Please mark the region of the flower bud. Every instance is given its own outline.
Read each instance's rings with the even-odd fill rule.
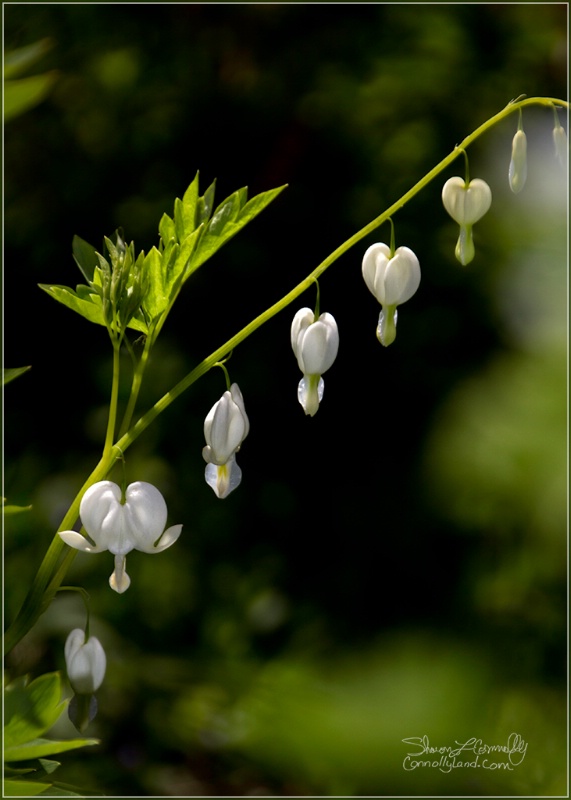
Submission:
[[[391,344],[396,336],[397,306],[409,300],[418,289],[421,277],[419,261],[413,251],[406,247],[398,247],[391,258],[391,248],[383,243],[377,243],[370,246],[365,253],[362,264],[362,272],[366,285],[382,306],[377,329],[377,337],[384,346]]]
[[[86,642],[84,631],[78,628],[71,631],[66,641],[64,652],[68,677],[71,685],[75,693],[81,695],[93,694],[101,685],[105,676],[106,666],[106,656],[102,646],[96,637],[90,637]]]
[[[553,138],[555,149],[555,154],[563,167],[566,168],[568,159],[568,145],[567,136],[564,128],[559,124],[557,124],[553,131]]]
[[[316,321],[314,312],[308,308],[303,308],[298,311],[294,317],[291,328],[291,344],[300,369],[304,375],[298,386],[298,399],[307,415],[314,416],[323,397],[324,383],[321,375],[329,369],[334,362],[338,352],[339,342],[339,335],[336,321],[330,313],[323,313]]]
[[[513,138],[512,145],[512,151],[508,174],[510,187],[513,193],[519,193],[523,188],[525,184],[527,176],[527,143],[526,136],[523,130],[518,130]]]
[[[231,387],[211,409],[204,422],[204,435],[207,443],[202,452],[207,465],[205,472],[205,479],[219,498],[223,499],[241,483],[242,472],[234,459],[249,431],[249,422],[245,409],[243,398],[238,385],[234,383]]]

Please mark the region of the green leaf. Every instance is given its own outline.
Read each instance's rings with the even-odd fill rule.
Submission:
[[[101,297],[94,291],[90,291],[88,287],[78,287],[79,293],[66,286],[56,285],[39,284],[40,288],[56,300],[74,311],[78,313],[89,321],[101,325],[105,325]],[[139,317],[133,317],[129,323],[128,327],[144,333],[148,333],[148,328],[144,321]]]
[[[39,763],[41,767],[46,774],[50,774],[52,773],[61,766],[61,762],[49,759],[43,758],[39,758]]]
[[[90,321],[101,325],[105,325],[101,300],[97,301],[97,295],[91,294],[81,297],[69,287],[58,285],[53,285],[39,284],[40,288],[56,300],[76,312]]]
[[[72,251],[74,259],[87,281],[91,282],[93,278],[95,267],[99,265],[96,249],[80,237],[75,235],[72,241]]]
[[[176,238],[175,231],[175,224],[171,218],[165,213],[164,213],[159,223],[159,234],[165,248],[171,240]]]
[[[151,322],[156,321],[163,312],[170,307],[184,282],[188,276],[187,268],[192,255],[203,232],[203,228],[199,227],[192,233],[186,237],[180,246],[172,238],[161,254],[155,247],[150,250],[145,259],[145,268],[149,283],[143,306]]]
[[[243,188],[226,199],[217,209],[208,225],[192,260],[191,266],[193,271],[203,264],[209,258],[224,244],[267,207],[281,192],[286,185],[277,188],[257,195],[249,201],[245,203],[247,190]]]
[[[5,505],[5,498],[2,498],[2,509],[4,516],[8,515],[12,515],[22,513],[31,510],[32,504],[24,507],[13,505]]]
[[[50,789],[53,784],[12,779],[4,781],[4,797],[25,797],[36,796],[43,792]]]
[[[100,743],[98,739],[84,739],[80,738],[60,741],[38,738],[20,745],[10,746],[6,746],[4,756],[5,760],[10,762],[19,761],[26,761],[37,758],[43,758],[46,756],[53,755],[83,747],[96,745]]]
[[[5,753],[10,750],[26,744],[36,739],[53,726],[66,706],[66,702],[61,700],[61,678],[58,672],[44,674],[25,686],[18,684],[8,684],[5,692],[4,715],[5,722],[4,735],[4,741]]]
[[[3,369],[3,380],[2,378],[3,385],[5,385],[26,372],[31,369],[31,366],[27,366],[20,368],[13,368]]]
[[[29,45],[6,52],[4,56],[4,79],[8,80],[16,77],[26,70],[35,63],[49,51],[53,46],[53,39],[45,38]]]
[[[13,80],[6,80],[4,86],[4,120],[7,121],[23,113],[41,102],[47,95],[51,89],[57,77],[57,72],[51,71],[42,75],[34,76]]]

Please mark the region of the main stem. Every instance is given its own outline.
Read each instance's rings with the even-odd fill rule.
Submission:
[[[398,211],[445,169],[471,144],[484,133],[512,113],[530,105],[568,108],[568,103],[556,98],[529,98],[511,103],[484,123],[462,141],[443,159],[408,191],[380,215],[343,243],[316,267],[308,276],[277,302],[257,317],[205,359],[164,396],[136,422],[134,426],[113,445],[108,441],[112,423],[115,427],[115,418],[111,419],[112,414],[116,414],[116,395],[112,394],[111,409],[105,448],[102,458],[77,495],[64,518],[58,531],[70,529],[78,518],[80,500],[86,490],[97,481],[104,479],[117,459],[170,404],[219,361],[266,322],[286,307],[310,287],[317,278],[334,262]],[[58,567],[59,558],[65,546],[57,532],[34,579],[29,593],[15,621],[5,634],[5,652],[7,652],[26,635],[53,597],[75,555],[75,551],[69,552]],[[114,355],[114,386],[115,382],[115,357],[118,365],[118,351]]]

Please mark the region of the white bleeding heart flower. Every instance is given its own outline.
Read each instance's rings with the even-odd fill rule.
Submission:
[[[117,484],[107,480],[96,483],[85,492],[80,504],[80,515],[82,524],[91,540],[74,531],[65,531],[58,533],[63,541],[70,546],[88,553],[97,553],[109,550],[115,557],[115,568],[109,580],[111,588],[121,594],[130,586],[130,579],[125,570],[126,555],[134,549],[151,554],[159,553],[171,546],[180,536],[182,525],[176,525],[164,530],[167,519],[167,508],[164,498],[157,488],[147,482],[135,482],[128,486],[123,500],[121,489]]]
[[[525,132],[520,129],[516,133],[513,138],[512,145],[512,151],[508,174],[510,189],[515,193],[519,193],[523,188],[525,184],[527,176],[527,142]]]
[[[382,306],[377,329],[377,337],[384,346],[391,344],[396,337],[397,307],[411,298],[416,292],[420,284],[421,276],[419,261],[413,251],[406,247],[401,246],[391,255],[391,248],[383,243],[377,243],[370,246],[364,254],[362,265],[362,274],[368,288]]]
[[[473,179],[468,183],[460,177],[453,177],[445,182],[442,192],[442,201],[447,212],[460,226],[460,232],[455,251],[456,257],[464,266],[473,260],[475,253],[473,239],[472,226],[485,215],[491,206],[492,196],[490,188],[486,182],[480,179]]]
[[[97,638],[92,636],[86,639],[84,631],[78,628],[71,631],[66,641],[64,652],[68,677],[72,687],[77,694],[93,694],[101,685],[105,676],[106,666],[106,657],[103,647]]]
[[[291,327],[291,344],[300,369],[304,376],[298,384],[298,399],[307,415],[314,416],[323,397],[324,383],[322,376],[333,364],[337,355],[339,346],[339,336],[337,324],[333,316],[329,313],[323,313],[316,319],[314,312],[308,307],[300,309],[295,315]]]
[[[205,479],[219,498],[223,499],[241,483],[242,472],[235,459],[235,455],[239,450],[249,431],[249,422],[245,409],[243,398],[238,385],[234,383],[212,407],[204,422],[204,433],[207,444],[203,449],[203,458],[208,462],[205,471]]]

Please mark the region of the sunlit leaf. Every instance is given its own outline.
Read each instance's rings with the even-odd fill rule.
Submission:
[[[4,712],[5,718],[4,741],[5,753],[38,738],[54,724],[60,716],[66,705],[62,700],[61,679],[59,673],[55,672],[42,675],[23,688],[20,684],[6,686]],[[47,751],[41,755],[48,755]]]
[[[45,38],[26,46],[8,51],[4,55],[4,80],[12,79],[20,75],[35,63],[49,51],[53,46],[53,39]]]
[[[13,80],[5,81],[4,88],[4,117],[5,121],[9,120],[28,110],[36,105],[46,97],[56,80],[57,72],[51,71],[42,75],[34,76]]]
[[[101,325],[105,325],[103,313],[103,309],[100,296],[93,292],[85,291],[82,286],[81,296],[75,291],[68,287],[59,285],[55,285],[39,284],[40,288],[56,300],[74,311],[78,313],[89,321]],[[129,322],[128,327],[144,333],[148,333],[148,328],[143,319],[139,316],[135,316]]]
[[[38,738],[17,746],[5,747],[4,759],[11,762],[18,761],[25,761],[37,758],[53,755],[87,746],[91,746],[99,744],[99,740],[95,739],[84,739],[80,738],[69,740],[58,741]]]
[[[3,384],[5,385],[26,372],[31,369],[31,366],[27,366],[20,368],[13,368],[3,369]]]
[[[86,241],[75,235],[72,241],[72,251],[74,259],[87,281],[92,282],[95,268],[99,264],[96,249]]]
[[[25,797],[36,796],[50,789],[52,785],[48,783],[44,783],[38,782],[13,779],[4,780],[4,797]]]
[[[192,272],[208,259],[224,244],[267,207],[286,186],[282,186],[259,194],[244,204],[246,197],[246,189],[242,189],[230,196],[220,205],[209,223],[192,260]]]

